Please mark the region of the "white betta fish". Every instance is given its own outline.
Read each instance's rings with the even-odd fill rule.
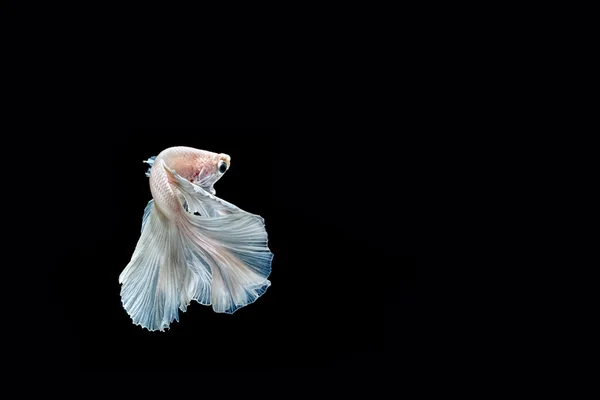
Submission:
[[[148,203],[143,216],[141,235],[130,262],[119,276],[122,304],[135,323],[151,331],[167,329],[173,320],[178,320],[178,309],[185,312],[192,299],[203,305],[212,305],[213,311],[221,313],[233,313],[238,309],[253,302],[264,293],[270,285],[269,277],[273,255],[270,251],[263,218],[245,211],[215,196],[214,184],[220,179],[230,166],[230,157],[225,154],[219,154],[187,147],[171,147],[146,161],[151,166],[147,173],[153,199]]]

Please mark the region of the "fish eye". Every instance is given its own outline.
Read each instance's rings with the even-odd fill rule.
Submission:
[[[226,172],[227,168],[227,163],[226,165],[225,161],[221,160],[219,163],[218,168],[219,173],[221,173],[222,174]]]

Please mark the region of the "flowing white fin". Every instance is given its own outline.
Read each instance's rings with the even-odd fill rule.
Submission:
[[[167,329],[173,320],[178,320],[178,309],[182,301],[186,301],[186,298],[181,299],[182,285],[189,282],[191,273],[186,267],[185,255],[179,231],[175,225],[158,212],[154,204],[150,202],[147,207],[142,233],[130,262],[119,276],[119,281],[122,285],[121,290],[121,297],[123,306],[135,323],[151,331]]]
[[[147,171],[146,173],[146,177],[148,177],[150,176],[150,172],[153,165],[155,161],[156,157],[157,156],[153,156],[146,160],[142,162],[149,164],[150,166]]]
[[[224,200],[217,197],[211,192],[208,191],[200,185],[192,183],[182,177],[174,171],[165,166],[165,169],[174,176],[177,181],[179,187],[184,198],[187,210],[191,213],[198,212],[201,216],[210,217],[214,217],[226,214],[239,213],[247,213],[236,206]]]
[[[123,306],[135,323],[151,331],[167,329],[171,322],[178,319],[178,309],[185,311],[192,300],[212,306],[215,312],[232,313],[238,309],[253,302],[264,293],[270,285],[269,277],[273,256],[268,247],[268,240],[263,218],[245,211],[215,196],[201,187],[187,181],[173,171],[169,170],[175,178],[186,205],[176,221],[169,221],[156,207],[152,199],[145,208],[142,224],[142,233],[130,262],[119,276]],[[194,215],[194,211],[201,212],[200,216]]]
[[[153,206],[154,201],[153,199],[149,201],[144,211],[142,223],[142,233],[143,231],[149,215],[151,211]]]
[[[186,180],[173,171],[170,171],[176,179],[180,190],[188,205],[189,213],[183,213],[183,219],[178,225],[181,230],[188,267],[192,269],[197,280],[193,291],[187,295],[203,304],[207,304],[209,294],[205,280],[209,273],[212,279],[210,287],[210,302],[215,312],[232,313],[238,309],[253,302],[265,292],[270,285],[269,277],[273,256],[268,247],[268,238],[263,218],[245,211],[215,196],[198,186]],[[200,212],[200,216],[193,214],[194,210]]]

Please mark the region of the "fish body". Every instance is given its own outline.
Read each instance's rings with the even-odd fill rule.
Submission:
[[[214,185],[224,174],[230,166],[230,156],[187,147],[172,147],[145,161],[151,166],[147,173],[153,199],[149,202],[144,212],[141,235],[131,259],[119,277],[122,303],[134,323],[153,331],[168,328],[171,322],[178,319],[178,310],[185,311],[192,300],[204,305],[212,305],[214,312],[231,313],[253,302],[264,293],[270,285],[269,277],[273,255],[268,247],[268,238],[263,218],[245,211],[217,197]]]

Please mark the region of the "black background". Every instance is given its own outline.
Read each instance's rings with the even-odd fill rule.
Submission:
[[[39,265],[42,286],[29,313],[35,314],[37,336],[31,340],[39,364],[84,369],[160,370],[164,369],[231,370],[301,368],[326,368],[338,371],[360,371],[371,374],[390,369],[412,370],[415,350],[416,229],[413,147],[407,137],[392,131],[384,132],[374,129],[341,130],[331,137],[329,129],[163,129],[85,131],[76,137],[55,135],[37,142],[44,151],[31,156],[43,164],[50,157],[56,168],[39,170],[45,176],[35,188],[47,211],[36,235],[44,238],[38,247],[30,249]],[[120,302],[118,276],[129,260],[139,237],[143,210],[151,196],[142,161],[166,148],[178,144],[231,155],[231,168],[215,186],[218,196],[265,219],[270,248],[274,255],[270,289],[257,301],[231,315],[215,314],[210,307],[193,303],[166,332],[150,332],[132,324]]]

